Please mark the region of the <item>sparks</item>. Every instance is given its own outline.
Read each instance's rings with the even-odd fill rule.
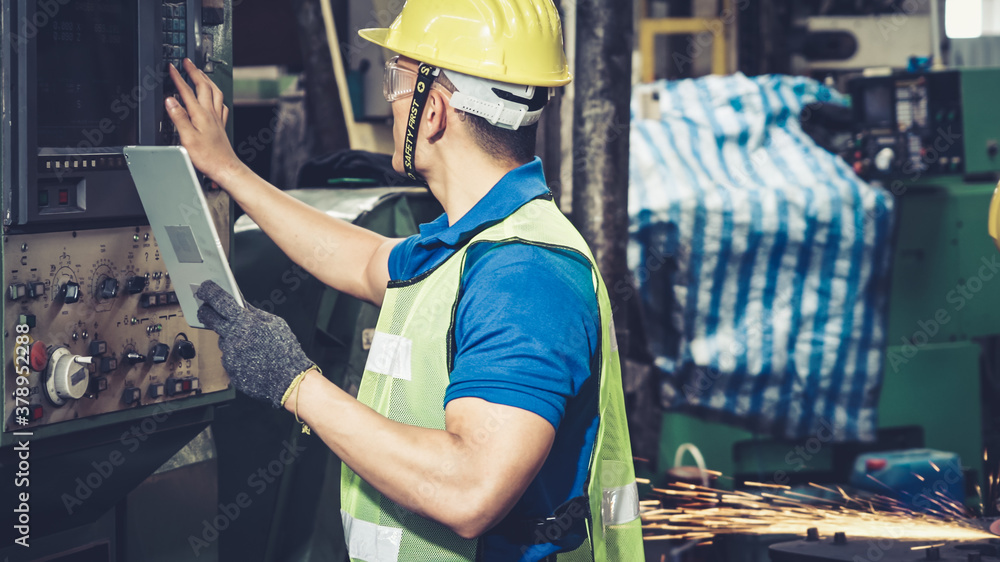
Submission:
[[[808,528],[816,527],[821,535],[829,536],[838,531],[846,532],[848,536],[876,538],[890,536],[897,540],[942,541],[971,541],[995,538],[974,519],[975,514],[957,501],[938,493],[923,497],[934,507],[918,513],[897,499],[879,495],[850,496],[840,487],[832,488],[809,484],[825,496],[790,491],[790,486],[748,482],[749,487],[769,489],[756,494],[740,491],[727,491],[686,484],[674,484],[652,490],[662,503],[641,502],[644,540],[662,540],[679,539],[700,541],[727,534],[805,534]]]

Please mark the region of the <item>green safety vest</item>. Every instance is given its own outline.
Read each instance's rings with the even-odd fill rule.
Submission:
[[[559,561],[589,560],[623,562],[643,559],[639,506],[625,413],[619,359],[609,298],[586,242],[550,199],[533,199],[501,222],[482,231],[435,269],[410,280],[389,282],[357,399],[386,417],[405,424],[445,430],[445,413],[442,406],[454,357],[452,338],[454,317],[467,249],[480,242],[509,242],[530,244],[579,253],[590,263],[599,304],[602,332],[599,410],[600,422],[591,459],[586,498],[589,505],[588,539],[574,552],[558,555]],[[351,559],[372,562],[423,561],[475,561],[478,540],[464,539],[440,524],[413,513],[390,501],[344,464],[341,484],[342,518]],[[444,467],[441,474],[415,491],[430,494],[449,477]]]

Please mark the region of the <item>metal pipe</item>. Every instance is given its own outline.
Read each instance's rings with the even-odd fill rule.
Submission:
[[[930,9],[932,52],[932,70],[941,70],[945,68],[944,60],[942,60],[941,41],[940,0],[930,0]]]
[[[609,291],[614,313],[619,346],[624,356],[628,343],[626,308],[622,295],[629,295],[632,291],[616,291],[615,287],[632,281],[627,270],[626,251],[628,236],[628,216],[627,212],[631,78],[633,39],[633,4],[616,0],[580,0],[576,2],[575,91],[573,106],[573,151],[572,220],[591,248]]]

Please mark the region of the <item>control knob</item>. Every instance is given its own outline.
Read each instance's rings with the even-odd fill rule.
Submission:
[[[895,159],[895,153],[893,149],[889,147],[885,147],[876,153],[874,160],[875,167],[880,171],[884,173],[891,171],[893,163]]]
[[[181,340],[176,344],[175,349],[178,355],[182,358],[188,360],[193,359],[196,355],[195,345],[190,340]]]
[[[67,281],[61,289],[61,293],[64,303],[69,304],[78,302],[80,297],[79,284],[73,281]]]
[[[117,279],[113,278],[104,278],[102,281],[98,290],[97,299],[113,299],[118,295],[119,283]]]
[[[45,392],[54,404],[61,406],[69,400],[81,399],[87,392],[90,374],[87,365],[93,362],[93,357],[74,355],[64,345],[49,349],[49,360],[45,380]]]

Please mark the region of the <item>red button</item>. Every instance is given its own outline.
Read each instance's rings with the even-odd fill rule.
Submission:
[[[69,197],[68,190],[64,189],[60,189],[58,193],[58,203],[61,205],[69,205]]]
[[[191,381],[189,380],[184,380],[182,383],[182,390],[186,392],[191,390]]]
[[[35,341],[31,346],[29,352],[29,360],[31,369],[35,371],[42,371],[47,367],[48,361],[48,355],[45,344],[41,341]]]
[[[871,472],[876,471],[884,469],[887,465],[886,459],[880,458],[870,458],[866,460],[866,471]]]
[[[32,410],[31,418],[33,422],[34,421],[43,418],[43,406],[39,405],[35,405]]]

